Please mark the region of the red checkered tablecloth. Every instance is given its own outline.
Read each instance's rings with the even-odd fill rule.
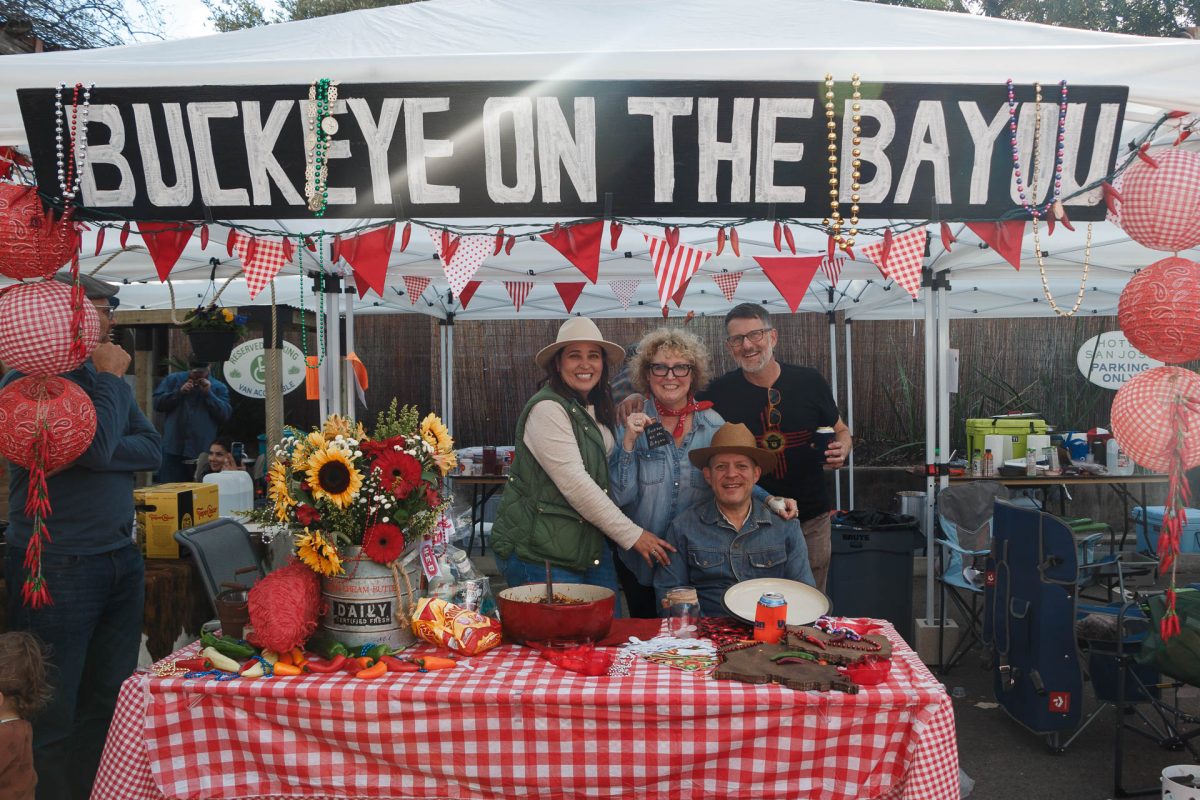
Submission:
[[[664,798],[703,797],[939,800],[959,797],[953,710],[944,689],[890,626],[885,628],[896,649],[889,681],[856,694],[806,692],[713,679],[638,660],[625,678],[594,678],[559,670],[528,649],[505,645],[445,672],[390,674],[384,680],[364,681],[345,674],[231,681],[133,676],[123,685],[92,800],[156,800],[160,798],[495,798],[517,796],[552,798]]]

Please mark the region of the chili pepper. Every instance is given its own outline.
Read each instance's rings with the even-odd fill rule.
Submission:
[[[275,664],[273,668],[272,674],[283,676],[293,676],[302,674],[301,668],[292,664],[281,661]]]
[[[740,257],[740,246],[738,233],[736,227],[731,227],[729,230],[729,243],[734,255]]]
[[[280,663],[288,665],[294,664],[293,660],[291,650],[278,653],[277,658],[275,663]],[[264,656],[266,656],[266,652],[264,650]]]
[[[230,658],[222,653],[214,647],[206,647],[201,651],[200,655],[208,659],[216,669],[228,672],[236,673],[240,672],[240,666],[238,662]]]
[[[884,231],[882,245],[880,251],[880,258],[878,266],[886,275],[888,258],[892,245],[894,236],[893,232],[890,228]]]
[[[498,256],[503,249],[505,237],[503,226],[497,230],[495,237],[493,256]]]
[[[785,225],[783,227],[783,232],[784,238],[792,254],[796,254],[797,251],[794,237],[789,226]]]
[[[941,242],[945,251],[947,252],[951,252],[950,245],[956,241],[949,224],[946,222],[940,222],[940,230]]]
[[[343,667],[345,661],[347,660],[344,654],[338,653],[330,661],[322,661],[314,659],[307,661],[307,668],[310,672],[324,674],[340,671]]]
[[[726,238],[726,231],[724,227],[718,229],[716,240],[716,255],[720,256],[725,246]]]
[[[299,666],[301,662],[306,660],[303,649],[295,646],[291,651],[291,663]]]
[[[371,659],[364,657],[352,657],[346,659],[343,664],[344,671],[355,673],[361,670],[366,669],[372,665]]]
[[[773,242],[777,251],[782,251],[782,244],[781,240],[782,232],[782,226],[777,220],[773,226]]]
[[[800,634],[802,640],[809,642],[818,646],[822,649],[827,649],[826,643],[820,639],[802,630]]]
[[[311,639],[308,643],[308,648],[319,655],[328,660],[332,660],[338,654],[348,658],[351,654],[345,645],[326,635],[319,635]]]
[[[355,676],[360,679],[375,679],[383,676],[388,670],[387,666],[382,660],[369,667],[356,672]]]
[[[402,231],[400,245],[400,252],[404,252],[409,244],[411,238],[412,228],[411,222],[406,222],[406,223]]]
[[[211,660],[205,657],[197,657],[193,658],[179,659],[175,661],[175,667],[189,671],[207,671],[213,669],[213,664]]]
[[[98,256],[101,251],[105,234],[105,227],[102,226],[98,228],[96,239],[96,244],[95,255]]]
[[[772,662],[781,663],[798,663],[804,661],[818,662],[820,659],[814,654],[804,651],[786,651],[770,657]]]
[[[380,661],[386,665],[388,672],[394,672],[398,673],[409,672],[416,672],[420,670],[420,666],[409,660],[402,660],[389,655],[385,655],[381,657]]]
[[[615,220],[610,222],[609,228],[610,238],[610,247],[612,251],[616,251],[623,228],[623,224]]]
[[[836,241],[833,235],[829,235],[827,238],[827,257],[832,260],[836,251]]]
[[[286,262],[292,262],[295,251],[295,245],[290,237],[285,237],[282,241],[283,254]]]
[[[209,230],[207,224],[203,224],[201,228],[199,236],[202,250],[206,248],[209,240]]]
[[[453,668],[457,666],[457,661],[449,658],[434,656],[425,656],[427,657],[416,658],[412,660],[418,664],[422,671],[429,671]]]
[[[122,227],[119,239],[119,243],[122,249],[125,249],[128,238],[130,234],[130,224],[127,220]]]
[[[516,237],[510,234],[505,244],[504,251],[506,255],[510,255],[514,246],[516,242]]]
[[[271,666],[265,659],[260,656],[256,656],[247,662],[239,672],[242,677],[249,678],[263,677],[272,674]]]

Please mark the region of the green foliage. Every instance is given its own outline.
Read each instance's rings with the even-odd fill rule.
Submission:
[[[1089,30],[1161,37],[1186,37],[1188,28],[1196,25],[1200,17],[1200,1],[1191,0],[864,0],[881,4],[955,12]]]
[[[372,437],[376,440],[382,440],[397,436],[412,436],[418,431],[420,418],[417,408],[411,405],[399,407],[397,399],[393,398],[387,409],[378,414]]]
[[[268,24],[263,8],[254,0],[202,0],[209,12],[211,21],[218,32],[226,32],[262,26]]]
[[[317,18],[360,10],[407,4],[418,0],[280,0],[277,10],[269,18],[258,0],[202,0],[210,13],[210,18],[218,31],[225,32],[284,22]]]

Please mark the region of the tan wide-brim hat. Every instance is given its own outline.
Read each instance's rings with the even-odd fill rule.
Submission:
[[[715,455],[731,453],[747,456],[756,462],[758,466],[764,470],[773,470],[777,464],[777,458],[775,454],[767,450],[757,447],[754,435],[744,424],[727,422],[716,432],[709,447],[696,449],[689,452],[689,459],[694,466],[702,469],[708,466],[709,460]]]
[[[584,317],[572,317],[561,325],[554,343],[543,348],[535,355],[535,362],[544,369],[560,350],[571,344],[580,343],[589,343],[599,345],[605,353],[611,366],[617,366],[625,357],[624,349],[620,346],[604,339],[599,329],[593,321]]]

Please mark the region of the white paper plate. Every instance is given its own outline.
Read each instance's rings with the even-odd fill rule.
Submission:
[[[757,602],[765,592],[777,592],[783,595],[787,602],[787,625],[803,625],[810,624],[829,611],[830,603],[827,597],[814,587],[797,581],[774,578],[760,578],[741,582],[729,587],[724,596],[724,606],[735,616],[745,621],[753,623],[755,618]]]

